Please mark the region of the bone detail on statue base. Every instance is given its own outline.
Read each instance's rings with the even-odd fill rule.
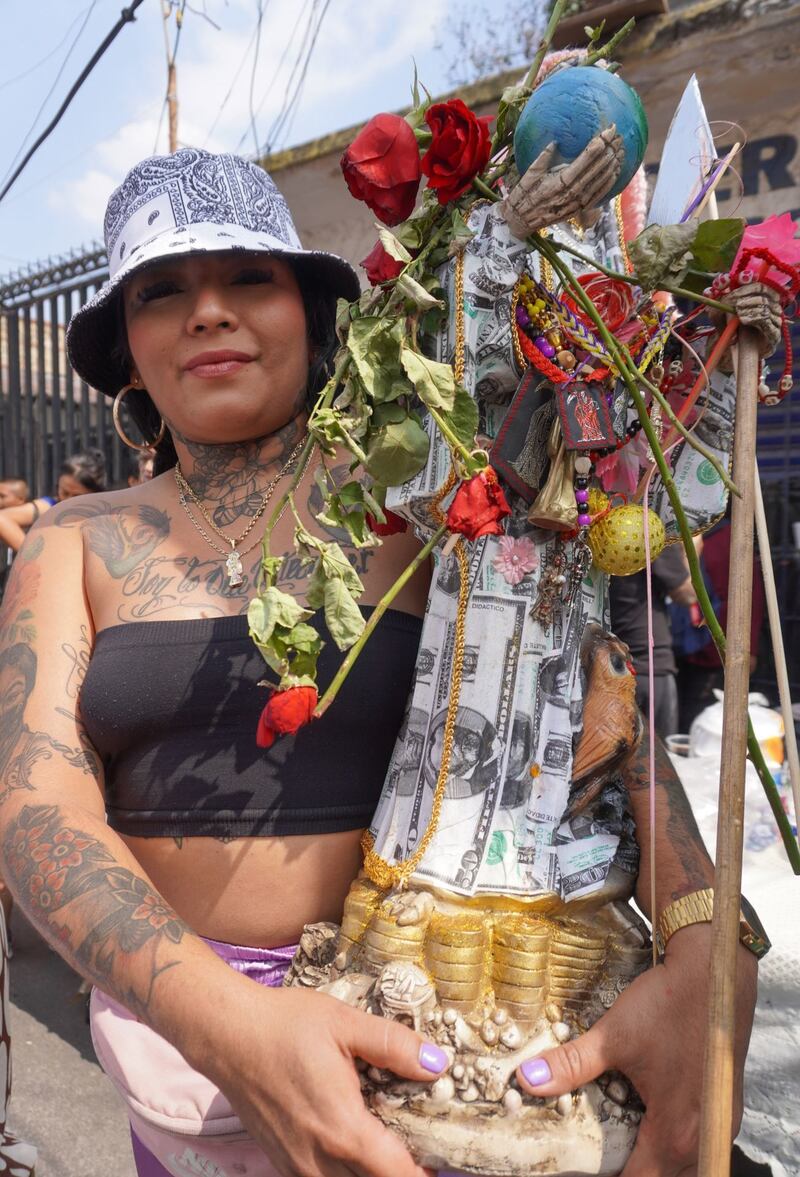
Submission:
[[[361,875],[351,887],[338,936],[334,924],[307,926],[285,984],[310,986],[373,1014],[404,1022],[438,1044],[450,1059],[446,1072],[431,1084],[411,1082],[373,1067],[361,1068],[362,1088],[370,1110],[402,1136],[418,1162],[431,1167],[507,1177],[535,1174],[583,1177],[618,1174],[632,1149],[643,1108],[637,1096],[622,1075],[607,1075],[570,1095],[546,1099],[532,1098],[519,1089],[514,1074],[520,1063],[587,1030],[650,961],[648,931],[626,903],[614,900],[614,879],[592,906],[582,905],[577,916],[554,898],[512,912],[465,904],[444,893],[414,887],[384,891]]]

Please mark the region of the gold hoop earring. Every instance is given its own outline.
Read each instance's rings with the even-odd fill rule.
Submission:
[[[119,390],[114,399],[112,413],[114,426],[118,435],[125,445],[137,451],[144,451],[156,448],[165,435],[165,424],[164,419],[160,417],[160,427],[156,438],[152,441],[138,444],[129,439],[121,424],[120,417],[120,407],[122,401],[129,391],[139,386],[132,383]]]

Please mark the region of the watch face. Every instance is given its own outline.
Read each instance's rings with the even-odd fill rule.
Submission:
[[[771,947],[771,942],[754,908],[746,898],[741,896],[741,911],[742,917],[740,929],[740,939],[743,945],[759,958],[764,957]]]

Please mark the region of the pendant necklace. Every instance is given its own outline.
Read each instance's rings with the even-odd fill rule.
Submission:
[[[247,525],[237,539],[231,538],[216,524],[185,478],[178,462],[174,468],[174,474],[180,504],[199,533],[214,550],[226,558],[225,562],[229,588],[235,588],[241,585],[244,579],[242,557],[248,554],[260,540],[258,539],[246,549],[241,549],[241,545],[264,512],[278,483],[290,469],[298,456],[305,442],[305,435],[297,444],[282,467],[266,488],[256,511]],[[230,551],[220,548],[207,533],[192,513],[190,502],[197,508],[214,532],[230,545]]]

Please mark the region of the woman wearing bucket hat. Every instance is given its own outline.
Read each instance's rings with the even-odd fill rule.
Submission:
[[[400,1141],[367,1112],[360,1095],[355,1057],[414,1079],[433,1079],[446,1063],[442,1051],[402,1024],[389,1025],[318,994],[278,987],[305,923],[337,919],[359,860],[359,838],[373,811],[409,691],[426,592],[425,579],[409,582],[343,690],[334,714],[266,749],[255,746],[264,664],[250,642],[245,611],[259,563],[264,511],[295,470],[309,401],[328,377],[337,296],[354,299],[360,287],[350,265],[332,254],[302,249],[283,198],[263,170],[234,156],[187,150],[139,163],[109,200],[105,228],[111,278],[69,324],[68,342],[73,365],[87,382],[115,400],[115,418],[123,438],[132,441],[122,404],[157,451],[156,477],[133,488],[57,505],[39,524],[16,562],[3,625],[7,649],[26,653],[27,705],[14,711],[14,761],[3,781],[3,851],[18,892],[40,929],[95,985],[91,1025],[97,1054],[129,1106],[139,1174],[368,1174],[372,1177],[423,1177]],[[357,553],[367,604],[376,602],[419,547],[410,535],[398,534],[379,550]],[[298,515],[310,520],[313,456],[294,495]],[[273,550],[290,550],[294,522],[288,512],[273,530]],[[301,599],[307,587],[299,564],[290,590]],[[319,678],[331,678],[336,662],[323,651]]]

